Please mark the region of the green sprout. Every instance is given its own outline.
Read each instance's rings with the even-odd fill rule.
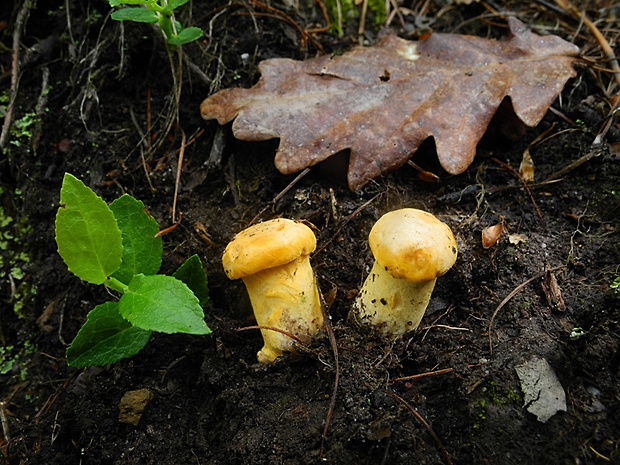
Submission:
[[[177,46],[192,42],[200,38],[203,33],[202,29],[195,27],[188,27],[184,28],[179,22],[174,19],[174,10],[188,2],[190,0],[108,0],[110,6],[115,7],[122,5],[136,5],[114,11],[111,16],[113,20],[140,22],[153,24],[157,23],[159,27],[165,36],[169,45]]]
[[[86,321],[67,350],[67,361],[70,366],[79,367],[109,364],[138,353],[148,342],[153,331],[167,333],[182,333],[205,335],[211,332],[204,321],[203,307],[209,299],[205,273],[199,258],[195,255],[187,259],[172,276],[158,274],[162,258],[162,243],[157,222],[147,213],[142,202],[125,194],[108,205],[82,182],[67,172],[63,180],[60,196],[60,205],[56,218],[56,240],[59,253],[70,271],[81,279],[92,284],[103,285],[121,295],[119,299],[98,305],[88,315]]]
[[[614,281],[610,284],[610,288],[616,292],[619,292],[620,290],[620,275],[615,277]]]

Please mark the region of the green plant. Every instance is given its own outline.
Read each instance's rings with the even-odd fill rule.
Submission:
[[[610,284],[610,288],[616,292],[620,292],[620,275],[615,277],[613,282]]]
[[[10,282],[11,293],[6,302],[12,306],[15,313],[20,319],[25,317],[23,309],[31,297],[35,295],[37,291],[33,280],[29,278],[28,268],[31,264],[31,254],[27,242],[23,239],[33,230],[25,216],[15,220],[2,205],[7,203],[3,200],[5,191],[0,187],[0,280]],[[18,188],[11,193],[15,199],[22,195]]]
[[[359,4],[353,0],[326,0],[325,4],[331,18],[330,25],[331,30],[341,36],[344,34],[343,23],[350,19],[357,18],[359,14],[357,5]],[[386,21],[386,8],[384,0],[368,0],[368,8],[374,15],[374,26],[377,28]]]
[[[10,345],[0,346],[0,375],[6,375],[13,372],[22,380],[27,379],[27,367],[31,359],[31,357],[37,350],[36,346],[31,342],[26,340],[21,347],[17,347]]]
[[[168,44],[176,46],[192,42],[200,38],[203,33],[202,29],[195,27],[189,27],[183,28],[181,24],[174,19],[174,10],[188,2],[190,0],[108,0],[110,6],[115,7],[122,5],[139,5],[137,6],[124,8],[117,10],[112,13],[112,19],[120,21],[128,21],[157,24],[166,37]]]
[[[205,335],[211,332],[204,321],[203,305],[209,300],[205,273],[198,257],[193,255],[171,276],[157,274],[161,265],[162,243],[157,222],[147,214],[143,203],[126,194],[113,201],[109,206],[79,180],[67,172],[64,177],[60,194],[60,205],[56,218],[56,239],[58,251],[70,271],[83,280],[93,284],[103,285],[121,295],[117,301],[109,301],[97,306],[89,313],[86,321],[67,350],[68,365],[78,367],[109,364],[136,354],[147,344],[153,331],[167,333],[184,333]]]
[[[11,127],[10,131],[14,139],[10,142],[11,144],[19,147],[21,144],[20,139],[24,139],[29,140],[33,135],[33,130],[37,120],[35,112],[30,112],[25,114],[19,119],[14,121],[13,125]]]

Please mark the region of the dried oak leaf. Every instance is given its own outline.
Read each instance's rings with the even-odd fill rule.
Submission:
[[[202,101],[201,112],[203,119],[216,119],[222,125],[234,119],[233,132],[238,139],[253,141],[281,138],[274,164],[281,173],[290,174],[322,161],[341,150],[350,149],[348,183],[354,191],[384,173],[402,166],[427,137],[434,137],[440,164],[450,174],[460,174],[471,164],[479,141],[503,99],[510,97],[516,115],[528,126],[534,126],[540,121],[569,78],[576,74],[572,66],[579,48],[558,37],[535,35],[516,18],[508,18],[511,36],[499,41],[453,34],[432,34],[428,39],[414,42],[389,35],[373,47],[358,47],[340,56],[323,56],[302,61],[286,59],[270,59],[258,64],[262,77],[252,89],[225,89]]]

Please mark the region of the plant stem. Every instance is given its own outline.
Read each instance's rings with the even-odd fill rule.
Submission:
[[[157,1],[153,1],[148,3],[148,7],[151,11],[155,11],[159,17],[158,24],[165,36],[167,41],[174,37],[179,32],[175,30],[174,24],[172,19],[173,15],[172,11],[167,9],[167,1],[162,2],[161,6]]]
[[[114,290],[123,294],[128,291],[128,285],[126,285],[117,279],[113,277],[109,276],[104,283],[104,285],[110,289]]]

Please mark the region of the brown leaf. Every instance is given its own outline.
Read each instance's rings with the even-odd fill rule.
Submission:
[[[496,110],[505,97],[510,97],[516,114],[526,125],[533,126],[540,121],[569,78],[575,75],[572,65],[578,53],[577,47],[556,36],[539,36],[529,31],[520,21],[512,17],[508,19],[512,35],[501,41],[451,34],[432,34],[427,40],[412,42],[390,35],[373,47],[358,47],[341,56],[323,56],[300,62],[288,59],[269,59],[258,65],[263,76],[252,89],[228,89],[221,91],[202,102],[201,113],[204,119],[217,119],[222,125],[234,119],[233,132],[239,139],[253,141],[281,138],[274,165],[284,174],[291,174],[313,165],[344,149],[350,149],[348,180],[352,189],[358,189],[374,178],[403,165],[426,138],[434,137],[439,160],[446,171],[455,174],[463,172],[473,160],[477,144]]]
[[[529,148],[527,148],[523,153],[521,162],[519,168],[519,174],[524,182],[529,183],[533,181],[534,179],[535,166],[533,161],[531,155]]]
[[[489,248],[495,245],[499,239],[504,229],[503,223],[499,223],[492,226],[485,228],[482,232],[482,244],[484,248]]]

